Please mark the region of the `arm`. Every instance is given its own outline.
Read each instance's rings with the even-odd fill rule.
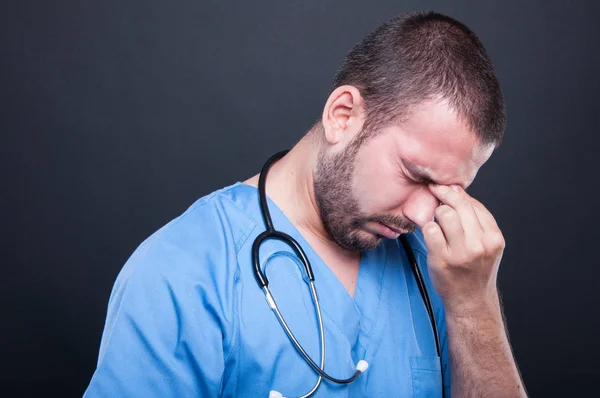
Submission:
[[[515,362],[504,326],[500,308],[497,299],[492,301],[471,314],[447,314],[446,319],[449,343],[453,392],[455,397],[486,396],[527,397]]]
[[[526,393],[512,353],[504,325],[496,283],[497,273],[505,244],[501,233],[494,219],[484,206],[458,187],[433,186],[429,188],[443,203],[435,212],[437,223],[431,222],[423,226],[423,233],[428,250],[428,265],[433,285],[444,303],[451,363],[452,385],[452,395],[456,397],[527,397]]]
[[[198,262],[186,252],[170,242],[157,242],[147,250],[139,250],[133,255],[119,275],[111,296],[97,367],[84,396],[88,398],[101,397],[150,397],[219,396],[221,389],[221,383],[227,346],[227,334],[219,317],[218,297],[214,289],[210,289],[209,266]]]

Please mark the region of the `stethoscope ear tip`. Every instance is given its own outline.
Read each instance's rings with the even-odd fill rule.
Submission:
[[[283,395],[281,393],[277,391],[271,390],[269,394],[269,398],[283,398]]]
[[[362,373],[363,373],[367,370],[369,366],[368,362],[364,360],[360,360],[357,365],[356,368],[356,370]]]

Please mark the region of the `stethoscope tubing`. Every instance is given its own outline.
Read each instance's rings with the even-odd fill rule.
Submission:
[[[266,228],[254,241],[252,247],[253,270],[258,284],[264,292],[266,300],[291,342],[304,359],[318,375],[317,382],[310,391],[298,398],[307,398],[314,394],[324,378],[334,383],[341,384],[351,383],[359,377],[362,371],[357,369],[351,377],[344,379],[334,378],[324,371],[326,352],[322,315],[319,300],[314,281],[314,275],[309,261],[302,248],[294,238],[283,232],[275,230],[268,207],[266,192],[266,176],[272,164],[285,155],[289,150],[285,150],[277,153],[269,158],[263,167],[259,179],[259,199],[261,212]],[[268,239],[275,239],[283,242],[292,248],[303,264],[309,282],[311,294],[317,316],[320,341],[320,366],[315,363],[298,341],[284,319],[269,288],[269,282],[260,265],[259,256],[260,245]],[[441,347],[433,307],[421,272],[409,242],[405,235],[400,235],[399,240],[408,258],[414,276],[429,317],[436,345],[436,350],[441,362]],[[443,382],[443,369],[441,369],[442,379],[442,397],[445,397]]]

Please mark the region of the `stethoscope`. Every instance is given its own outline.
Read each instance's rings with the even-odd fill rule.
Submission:
[[[354,373],[351,377],[343,379],[334,378],[324,371],[326,349],[325,344],[323,322],[320,305],[314,281],[314,275],[309,261],[302,248],[294,238],[283,232],[275,230],[268,207],[265,187],[267,174],[272,164],[284,156],[289,150],[285,150],[277,153],[267,160],[261,171],[258,184],[260,208],[267,229],[254,240],[252,248],[252,258],[255,277],[260,287],[264,292],[267,303],[274,313],[289,339],[304,359],[319,376],[315,384],[311,390],[298,398],[306,398],[312,396],[320,386],[323,378],[338,384],[348,384],[354,381],[368,369],[368,363],[364,359],[358,362]],[[284,319],[269,289],[269,282],[260,265],[259,256],[259,249],[261,244],[268,239],[277,239],[285,243],[292,248],[303,264],[309,282],[310,290],[317,316],[320,341],[320,365],[316,364],[303,348],[296,338]],[[408,257],[418,287],[429,316],[435,340],[437,353],[441,360],[441,352],[439,338],[432,305],[425,285],[423,277],[411,247],[405,235],[401,235],[399,239]],[[283,398],[282,394],[277,391],[271,391],[268,398]],[[444,397],[443,378],[443,369],[442,372],[442,397]]]

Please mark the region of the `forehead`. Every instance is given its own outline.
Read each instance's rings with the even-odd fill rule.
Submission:
[[[445,101],[427,101],[415,107],[412,113],[400,124],[390,128],[392,133],[388,135],[392,140],[392,146],[397,157],[402,161],[403,167],[410,166],[410,171],[419,171],[423,174],[429,175],[433,181],[444,185],[457,184],[465,187],[471,184],[480,167],[490,158],[494,146],[489,145],[483,146],[476,135],[470,130],[468,126]]]

